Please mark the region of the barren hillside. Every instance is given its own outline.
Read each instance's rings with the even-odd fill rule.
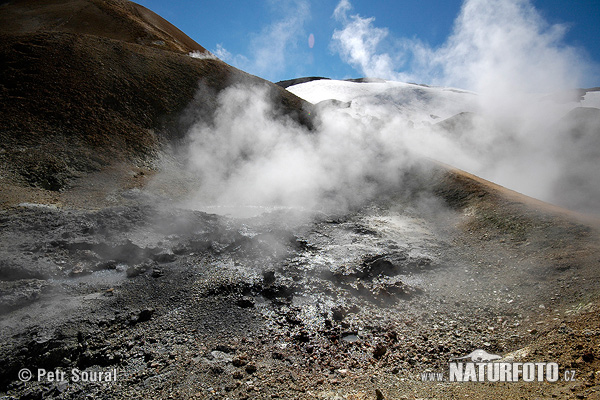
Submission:
[[[58,191],[64,190],[74,178],[120,163],[135,167],[150,168],[161,146],[172,144],[183,136],[187,128],[184,110],[188,107],[201,107],[209,113],[220,90],[237,82],[252,83],[268,87],[282,112],[308,125],[308,105],[290,93],[268,82],[240,71],[212,57],[201,59],[189,57],[188,52],[205,50],[169,23],[145,8],[126,1],[91,1],[11,1],[0,6],[1,61],[0,100],[3,106],[0,112],[0,166],[3,178],[0,183]],[[195,97],[201,83],[205,88],[202,97]],[[2,203],[20,201],[3,198]]]
[[[9,399],[321,399],[598,398],[600,387],[599,281],[600,277],[600,223],[597,218],[546,204],[432,159],[391,151],[404,162],[384,158],[388,142],[374,144],[379,123],[370,117],[365,138],[340,128],[341,136],[325,136],[324,127],[336,128],[343,116],[328,125],[309,103],[278,86],[234,68],[209,55],[195,59],[187,53],[204,49],[168,22],[143,7],[121,0],[4,1],[0,6],[0,322],[0,396]],[[202,182],[203,172],[221,174],[224,180],[266,173],[267,179],[252,190],[279,189],[281,172],[264,166],[290,166],[292,193],[304,194],[318,180],[322,203],[358,192],[360,201],[339,202],[339,207],[275,204],[241,204],[246,216],[235,216],[222,205],[193,203],[212,187]],[[448,382],[448,362],[485,351],[507,362],[557,362],[561,373],[559,382]],[[571,130],[573,163],[584,149],[593,158],[598,137]],[[576,109],[563,121],[571,127],[597,126],[597,110]],[[111,382],[83,382],[68,377],[72,372],[117,372]],[[344,144],[376,149],[365,157],[367,170],[355,172],[360,160],[346,154]],[[449,131],[470,123],[470,114],[449,114],[445,124]],[[25,375],[39,370],[67,372],[67,379],[48,379]],[[264,148],[251,142],[263,127],[270,140]],[[426,100],[430,91],[414,85],[398,84]],[[237,86],[261,88],[234,99]],[[237,166],[218,163],[238,151]],[[194,154],[204,156],[193,169],[185,168]],[[441,374],[442,381],[422,381],[427,373]],[[318,164],[324,166],[306,180],[302,174]],[[322,107],[344,110],[341,100]],[[343,180],[322,176],[338,169]],[[417,109],[427,121],[440,117]],[[192,146],[217,153],[185,151]],[[274,153],[282,163],[266,163]],[[564,176],[568,188],[578,183]],[[401,99],[400,89],[387,97]]]

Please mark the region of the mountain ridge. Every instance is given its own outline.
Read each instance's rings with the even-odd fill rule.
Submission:
[[[233,84],[240,83],[265,87],[273,99],[279,114],[289,116],[304,125],[312,126],[311,105],[272,83],[234,68],[213,56],[198,59],[187,55],[192,51],[206,50],[156,14],[131,2],[113,0],[106,2],[95,0],[49,0],[39,1],[19,0],[0,5],[0,68],[4,71],[0,78],[0,100],[4,106],[0,109],[0,169],[5,177],[0,182],[16,189],[3,191],[15,193],[20,186],[55,191],[67,190],[73,181],[117,163],[125,165],[124,174],[129,174],[128,168],[154,169],[153,165],[160,150],[185,136],[190,122],[180,118],[186,108],[195,105],[214,110],[219,92]],[[200,84],[208,89],[201,98],[196,96]]]
[[[146,8],[136,3],[123,0],[50,0],[41,1],[31,0],[17,0],[0,5],[0,30],[6,33],[18,34],[40,32],[64,32],[100,36],[132,43],[142,44],[184,53],[195,51],[206,52],[204,48],[168,21]]]

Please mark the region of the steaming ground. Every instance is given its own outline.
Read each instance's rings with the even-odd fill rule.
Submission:
[[[84,394],[100,398],[274,398],[375,398],[376,389],[386,398],[450,398],[460,396],[500,396],[504,398],[589,396],[599,389],[594,372],[598,369],[597,294],[598,230],[541,204],[460,173],[435,168],[413,169],[413,182],[425,182],[426,186],[413,185],[411,193],[398,190],[339,213],[280,209],[249,218],[233,218],[173,207],[171,200],[135,190],[121,192],[123,205],[94,211],[62,209],[29,204],[2,213],[2,348],[2,391],[12,397],[79,398]],[[517,351],[523,361],[557,361],[563,367],[577,369],[577,383],[496,385],[430,384],[420,382],[421,371],[445,371],[448,359],[466,355],[478,347],[502,356]],[[23,366],[93,369],[118,368],[119,382],[106,384],[19,383],[14,377]]]
[[[358,398],[440,398],[500,396],[504,398],[590,396],[600,388],[596,373],[599,368],[597,321],[599,234],[596,221],[535,200],[430,160],[453,149],[477,162],[467,143],[479,150],[479,137],[444,137],[428,118],[452,127],[480,123],[468,114],[454,114],[439,91],[454,99],[476,97],[473,93],[395,83],[388,94],[318,104],[312,130],[277,112],[264,86],[235,84],[215,96],[216,109],[197,114],[185,140],[164,156],[159,173],[134,173],[126,185],[102,186],[107,176],[90,174],[68,193],[72,208],[25,202],[1,214],[1,346],[0,389],[8,396],[74,399],[88,394],[98,398]],[[556,361],[564,368],[575,369],[581,380],[550,385],[524,383],[507,386],[422,383],[419,375],[426,370],[444,372],[449,359],[480,349],[525,361]],[[85,383],[19,382],[15,376],[23,366],[88,370],[117,367],[120,378],[115,384]],[[592,113],[589,124],[594,125],[594,108],[575,108],[573,113]],[[89,204],[102,205],[90,211]]]
[[[416,38],[394,37],[372,17],[356,14],[349,0],[340,0],[332,16],[338,25],[329,47],[363,76],[388,80],[436,84],[437,88],[422,88],[394,83],[366,83],[364,87],[349,82],[315,81],[292,86],[289,90],[315,103],[328,99],[351,101],[349,112],[366,119],[374,118],[388,122],[401,115],[414,123],[414,129],[398,128],[411,136],[411,148],[525,194],[569,208],[598,215],[598,198],[600,183],[597,178],[598,156],[592,151],[579,153],[575,148],[596,148],[599,134],[597,94],[595,90],[573,90],[597,79],[597,66],[590,63],[585,51],[565,44],[564,39],[568,26],[547,22],[530,1],[514,0],[501,1],[465,0],[446,41],[438,47],[432,47]],[[579,107],[590,108],[585,119],[573,117],[572,110]],[[448,87],[470,89],[470,93],[449,96]],[[439,123],[438,118],[450,120]]]
[[[592,148],[597,148],[600,137],[600,113],[597,89],[574,90],[563,93],[535,94],[514,93],[523,107],[519,111],[513,104],[513,113],[502,115],[496,107],[487,105],[484,97],[476,93],[444,87],[434,87],[396,82],[356,82],[329,80],[316,80],[287,87],[294,94],[323,108],[340,107],[341,111],[359,121],[367,121],[377,127],[396,131],[397,136],[402,138],[402,145],[417,154],[447,163],[527,195],[568,208],[593,214],[599,214],[600,183],[596,171],[600,169],[599,154]],[[343,103],[331,103],[332,99]]]
[[[81,0],[42,13],[28,2],[6,3],[7,28],[5,54],[11,60],[6,77],[7,140],[2,142],[2,188],[0,225],[0,394],[10,399],[153,398],[411,399],[416,398],[594,398],[600,388],[600,336],[598,330],[599,221],[529,198],[438,162],[463,167],[520,191],[580,210],[597,211],[598,91],[556,92],[565,86],[573,89],[580,66],[572,49],[556,48],[560,30],[546,29],[527,1],[499,1],[492,10],[477,0],[466,1],[451,41],[441,50],[422,52],[452,85],[471,82],[473,91],[391,82],[311,82],[289,88],[315,103],[314,107],[287,92],[209,57],[191,58],[188,53],[204,49],[156,15],[125,2],[90,2]],[[526,362],[558,362],[562,369],[575,369],[577,381],[552,384],[458,384],[421,382],[421,372],[445,372],[448,361],[477,349]],[[373,32],[373,19],[349,15],[350,3],[344,0],[336,10],[338,51],[373,77],[389,71],[391,56],[377,53],[377,44],[357,52]],[[114,383],[20,382],[16,374],[22,368],[119,370]],[[491,31],[497,40],[480,42]]]
[[[312,130],[277,112],[264,86],[236,84],[224,89],[216,98],[216,108],[193,121],[186,140],[163,157],[161,171],[146,179],[134,174],[127,185],[103,187],[106,175],[91,174],[69,193],[72,208],[25,202],[1,213],[1,345],[0,390],[12,397],[80,398],[84,393],[99,398],[349,398],[440,398],[500,396],[504,398],[590,396],[598,390],[597,279],[600,256],[598,222],[543,203],[428,159],[458,147],[450,135],[440,145],[438,129],[426,119],[448,112],[443,122],[451,127],[474,122],[452,114],[439,91],[454,99],[475,97],[472,93],[396,83],[388,94],[318,104]],[[562,368],[575,369],[581,380],[550,385],[525,383],[507,386],[422,383],[422,371],[445,372],[448,360],[480,349],[525,361],[557,361]],[[89,383],[18,382],[16,375],[23,366],[88,370],[117,367],[120,378],[115,384]],[[102,204],[96,211],[80,204]],[[587,115],[589,108],[573,109]]]

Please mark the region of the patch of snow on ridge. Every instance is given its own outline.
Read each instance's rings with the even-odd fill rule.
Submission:
[[[353,100],[358,97],[375,95],[391,87],[395,87],[399,86],[404,87],[411,85],[399,82],[375,82],[363,83],[335,80],[318,80],[290,86],[287,90],[304,99],[305,100],[315,104],[324,100],[333,99],[345,102]]]
[[[345,102],[351,102],[349,113],[358,116],[368,116],[385,119],[392,115],[400,116],[404,119],[418,125],[435,123],[463,112],[477,112],[477,97],[474,93],[449,88],[437,87],[431,87],[394,81],[361,83],[335,80],[319,80],[291,86],[287,90],[314,104],[326,100],[333,99]]]
[[[582,108],[583,107],[588,107],[599,108],[600,110],[600,91],[590,91],[585,94],[584,99],[581,103]]]

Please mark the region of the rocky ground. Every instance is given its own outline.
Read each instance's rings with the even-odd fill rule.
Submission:
[[[418,178],[415,185],[347,210],[245,209],[245,217],[227,215],[227,209],[192,210],[179,205],[189,187],[161,169],[162,155],[181,145],[190,126],[199,120],[209,121],[217,106],[219,92],[237,82],[264,87],[274,105],[272,116],[313,128],[317,109],[280,87],[235,69],[207,54],[188,54],[205,49],[166,21],[142,7],[120,0],[23,0],[0,3],[0,223],[0,398],[13,399],[190,399],[270,399],[595,398],[600,384],[598,293],[600,221],[538,202],[445,166]],[[448,361],[479,349],[521,362],[556,361],[562,370],[574,371],[576,380],[553,383],[459,383],[422,381],[422,373],[441,373],[448,380]],[[22,368],[66,373],[66,379],[19,380]],[[69,374],[75,368],[87,374],[117,372],[111,382],[77,382]]]
[[[483,185],[470,176],[445,174],[430,191],[395,193],[344,213],[285,209],[253,210],[255,217],[235,218],[175,207],[171,201],[135,187],[112,193],[107,206],[90,208],[23,203],[4,209],[0,215],[0,260],[1,390],[6,398],[174,398],[393,399],[474,397],[479,398],[594,398],[598,389],[599,370],[597,301],[598,231],[591,221],[584,221]],[[576,382],[538,383],[473,383],[421,382],[423,372],[443,372],[447,380],[448,361],[477,349],[522,361],[556,361],[563,370],[575,370]],[[21,382],[17,375],[22,368],[56,370],[117,371],[117,382],[36,382]]]

